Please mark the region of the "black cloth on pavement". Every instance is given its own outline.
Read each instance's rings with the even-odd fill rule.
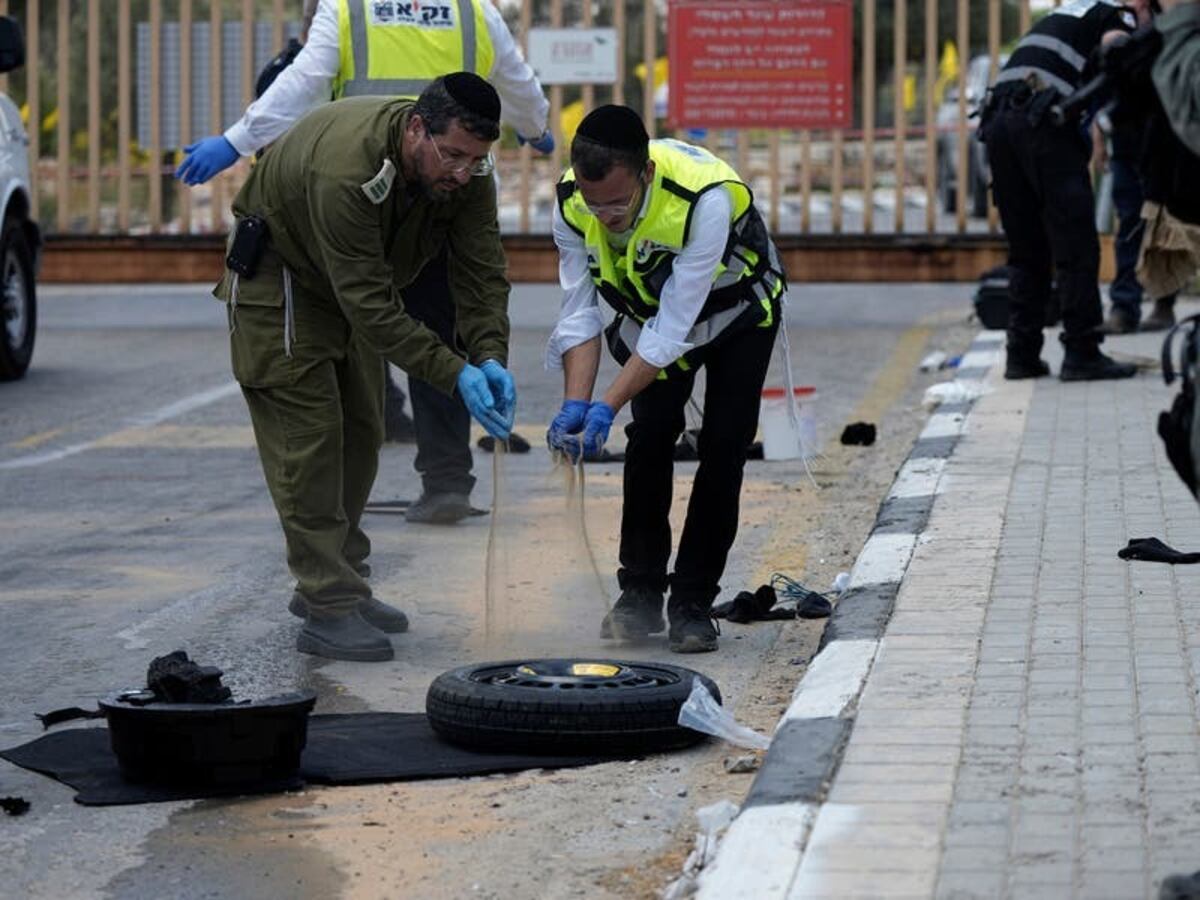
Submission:
[[[208,704],[226,703],[232,699],[232,691],[221,683],[223,672],[218,668],[210,666],[201,666],[190,660],[182,649],[151,660],[147,674],[147,686],[161,702]]]
[[[29,810],[31,805],[25,798],[8,796],[0,799],[0,807],[7,815],[14,816],[21,816]]]
[[[1158,896],[1159,900],[1200,900],[1200,870],[1189,875],[1178,874],[1169,876],[1163,880]]]
[[[86,710],[76,706],[54,710],[43,714],[35,714],[36,718],[42,723],[44,730],[64,722],[79,719],[91,719],[104,718],[104,712],[98,709]]]
[[[762,585],[754,592],[742,591],[731,601],[715,605],[712,611],[714,617],[741,624],[757,621],[780,620],[799,618],[823,618],[830,615],[832,608],[831,601],[813,590],[798,598],[795,607],[776,608],[777,594],[772,585]]]
[[[877,431],[875,424],[863,422],[857,422],[847,425],[843,430],[840,441],[843,445],[851,445],[872,446],[876,439]]]
[[[509,437],[507,451],[511,453],[522,454],[529,452],[531,448],[530,443],[518,433],[512,432]],[[496,439],[490,435],[484,435],[478,439],[476,445],[482,450],[490,453],[495,451]]]
[[[1118,551],[1118,557],[1124,560],[1159,562],[1171,564],[1191,564],[1200,563],[1200,552],[1182,552],[1174,549],[1157,538],[1150,537],[1130,540],[1126,547]]]
[[[193,799],[212,796],[260,794],[299,789],[306,784],[360,784],[433,778],[461,777],[544,768],[576,767],[610,760],[615,757],[485,753],[466,750],[442,741],[433,731],[423,713],[360,713],[319,715],[309,717],[307,745],[301,757],[299,777],[286,782],[271,782],[225,790],[194,790],[173,786],[128,783],[122,779],[106,727],[67,728],[38,738],[26,744],[0,752],[1,759],[48,776],[77,790],[75,801],[84,805],[113,805]]]

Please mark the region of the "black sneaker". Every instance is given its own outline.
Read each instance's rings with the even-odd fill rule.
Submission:
[[[638,586],[625,589],[614,607],[605,617],[601,626],[600,637],[606,639],[615,638],[625,640],[643,638],[648,635],[662,632],[666,626],[663,616],[663,593],[647,587]]]
[[[1133,363],[1120,363],[1097,350],[1087,355],[1069,352],[1065,355],[1059,377],[1063,382],[1078,381],[1120,379],[1135,376],[1138,367]]]
[[[672,597],[668,603],[668,616],[670,623],[668,638],[669,651],[677,653],[695,653],[716,651],[718,644],[719,629],[711,613],[711,605],[688,599],[679,599]]]
[[[1036,357],[1030,361],[1024,360],[1010,356],[1006,362],[1004,377],[1008,380],[1021,380],[1048,376],[1050,372],[1049,365],[1041,359]]]

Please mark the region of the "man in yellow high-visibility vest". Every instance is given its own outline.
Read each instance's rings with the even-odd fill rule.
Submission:
[[[651,141],[638,114],[625,106],[597,107],[581,123],[571,145],[571,167],[558,183],[553,232],[560,256],[559,271],[564,294],[559,319],[547,345],[546,365],[564,370],[564,400],[547,433],[548,446],[572,458],[595,458],[603,448],[616,413],[629,403],[634,421],[627,427],[618,579],[623,593],[600,627],[602,638],[640,638],[663,631],[663,595],[670,588],[668,647],[677,653],[716,651],[718,634],[710,613],[738,527],[739,500],[747,448],[755,435],[762,388],[779,325],[787,278],[748,185],[733,168],[703,148],[668,139]],[[699,462],[673,567],[670,573],[674,445],[685,427],[685,410],[701,366],[707,371],[703,422],[698,441]],[[596,390],[602,336],[621,370],[604,391]],[[618,313],[606,328],[600,302]]]
[[[341,0],[319,0],[302,50],[266,91],[225,134],[208,137],[189,146],[176,175],[189,184],[201,184],[246,155],[250,155],[278,138],[316,104],[332,96],[388,95],[414,97],[437,76],[456,71],[469,71],[488,79],[501,98],[503,120],[540,152],[549,153],[555,144],[546,124],[549,105],[539,82],[524,60],[500,14],[489,0]],[[409,379],[418,449],[414,465],[422,479],[422,497],[405,513],[408,521],[450,524],[471,514],[470,493],[475,483],[469,439],[470,417],[459,399],[446,396],[418,379]],[[454,346],[455,326],[445,256],[432,260],[402,292],[406,312],[428,326],[445,341]],[[389,416],[404,396],[389,382]]]

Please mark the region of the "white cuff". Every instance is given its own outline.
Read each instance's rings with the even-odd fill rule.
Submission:
[[[259,148],[255,146],[248,130],[240,120],[227,129],[224,136],[241,156],[250,156]]]
[[[678,359],[696,345],[684,342],[677,342],[659,335],[654,329],[656,319],[652,318],[645,323],[641,330],[636,347],[637,354],[648,363],[661,369],[666,367]]]
[[[569,350],[601,334],[604,327],[604,318],[598,307],[592,306],[577,311],[559,320],[547,343],[544,362],[546,370],[557,370],[562,368],[562,356]]]

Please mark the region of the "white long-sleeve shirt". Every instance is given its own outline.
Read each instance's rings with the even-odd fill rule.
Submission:
[[[341,66],[337,0],[320,0],[305,44],[292,63],[275,80],[265,93],[248,107],[242,118],[228,129],[224,136],[241,155],[250,155],[278,138],[316,105],[330,98],[333,80]],[[493,66],[486,77],[496,89],[502,104],[502,119],[524,137],[536,138],[546,130],[549,103],[532,69],[528,66],[500,14],[488,1],[481,5],[494,52]]]
[[[732,203],[726,190],[714,189],[702,194],[695,207],[689,240],[672,262],[672,271],[661,290],[658,313],[643,325],[635,348],[637,355],[653,366],[665,368],[696,345],[688,340],[712,288],[713,278],[724,252],[729,235]],[[562,356],[566,351],[599,335],[604,325],[598,294],[588,270],[588,255],[583,238],[565,223],[556,204],[553,221],[553,234],[559,253],[559,274],[564,296],[557,324],[548,342],[545,359],[547,369],[562,368]],[[650,199],[648,190],[637,220],[645,215]]]

